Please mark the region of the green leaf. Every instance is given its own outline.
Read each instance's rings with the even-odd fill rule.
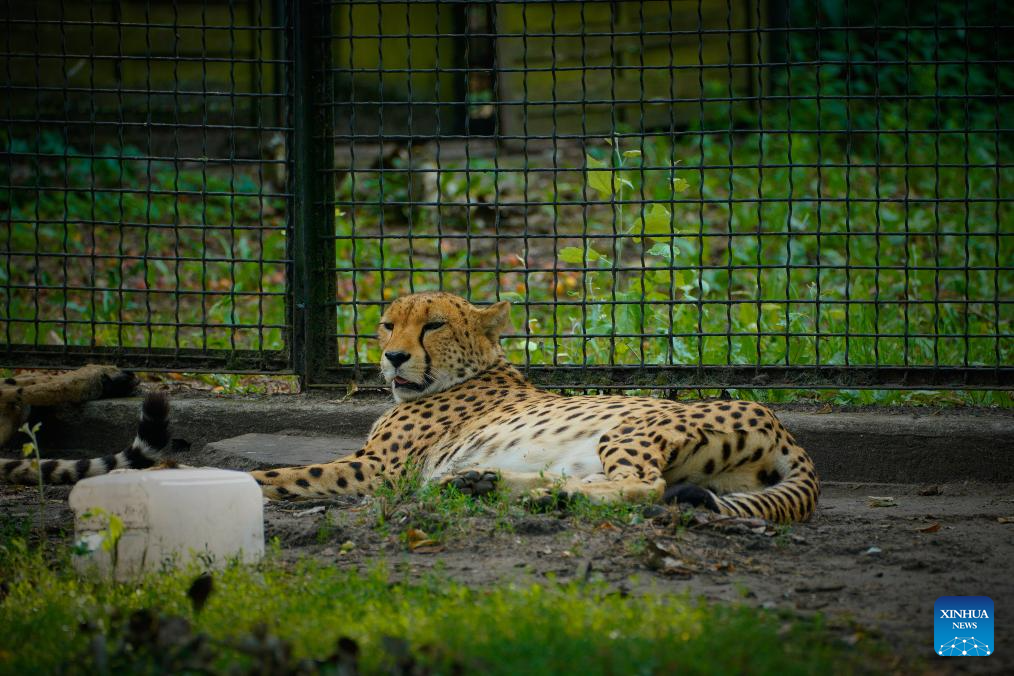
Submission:
[[[642,154],[640,150],[633,149],[635,150],[628,150],[623,152],[623,157],[640,157]]]
[[[690,186],[687,180],[680,177],[675,177],[672,182],[673,190],[678,193],[682,193],[688,190]]]
[[[22,447],[22,453],[24,457],[30,456],[34,451],[34,444],[30,442],[26,442]]]
[[[644,235],[651,238],[668,237],[672,234],[672,225],[671,214],[667,208],[661,204],[654,203],[644,216]]]
[[[589,155],[585,157],[587,165],[586,178],[588,186],[607,197],[612,195],[614,191],[616,180],[611,169],[608,164]]]
[[[584,260],[584,249],[577,247],[565,247],[558,252],[558,258],[565,262],[573,264],[583,264]]]
[[[105,551],[111,551],[116,545],[123,533],[124,527],[123,521],[116,514],[108,514],[108,524],[102,546]]]
[[[661,243],[657,243],[648,250],[646,254],[660,256],[671,262],[678,254],[678,250],[668,244]]]
[[[602,259],[604,257],[590,246],[585,249],[578,247],[565,247],[558,252],[559,259],[567,263],[584,265],[586,260],[590,262]]]

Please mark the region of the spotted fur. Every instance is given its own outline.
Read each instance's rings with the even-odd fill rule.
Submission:
[[[161,392],[148,393],[143,402],[136,437],[124,451],[96,458],[85,458],[77,460],[61,459],[43,459],[37,469],[35,459],[0,459],[0,482],[23,484],[34,484],[38,482],[40,468],[44,483],[52,484],[72,484],[85,478],[107,473],[117,469],[143,469],[151,467],[159,460],[160,452],[170,441],[169,418],[169,404],[166,395]]]
[[[20,425],[27,420],[32,406],[52,406],[66,404],[75,404],[102,397],[126,396],[136,387],[137,379],[133,374],[119,369],[114,366],[90,364],[72,371],[55,373],[49,372],[30,372],[3,379],[0,383],[0,446],[6,444],[15,433]]]
[[[546,493],[553,490],[582,494],[595,501],[667,500],[688,503],[728,515],[758,516],[782,522],[807,520],[813,513],[820,490],[812,461],[769,409],[751,401],[718,401],[688,404],[646,397],[606,396],[564,396],[537,389],[506,361],[498,340],[508,323],[509,304],[503,302],[481,309],[449,293],[422,293],[399,298],[387,308],[380,322],[381,369],[398,403],[375,423],[363,448],[353,455],[325,464],[252,473],[268,498],[305,498],[334,494],[367,494],[384,480],[404,474],[409,466],[420,467],[424,478],[474,490],[496,478],[517,494]]]

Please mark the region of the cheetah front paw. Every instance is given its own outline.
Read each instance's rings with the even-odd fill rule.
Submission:
[[[445,477],[441,482],[442,487],[452,486],[464,495],[482,496],[493,492],[499,479],[498,473],[490,470],[463,470]]]

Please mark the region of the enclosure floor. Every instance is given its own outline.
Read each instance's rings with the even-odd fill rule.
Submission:
[[[285,560],[310,556],[333,562],[335,566],[365,569],[385,561],[397,578],[412,579],[435,572],[478,587],[504,582],[591,579],[630,593],[685,592],[711,600],[738,602],[805,613],[820,612],[848,639],[879,635],[900,654],[900,670],[913,655],[927,659],[931,670],[989,673],[1014,673],[1014,579],[1010,574],[1014,550],[1014,524],[1000,521],[1014,515],[1014,485],[951,483],[934,487],[892,484],[826,484],[816,517],[809,523],[755,533],[742,525],[728,530],[701,525],[679,528],[667,521],[671,514],[629,525],[615,520],[608,526],[559,514],[514,516],[505,522],[493,515],[472,517],[446,527],[440,552],[423,555],[406,551],[396,510],[385,532],[376,528],[375,513],[369,504],[325,502],[266,504],[266,537],[279,537]],[[939,660],[932,655],[933,602],[942,595],[988,595],[996,603],[996,654],[980,660]],[[69,488],[49,488],[46,527],[51,540],[70,542],[71,517],[66,500]],[[37,516],[37,494],[33,490],[0,485],[0,521],[18,517],[33,519]],[[649,563],[657,543],[679,560],[679,571],[659,572]],[[868,496],[893,497],[897,507],[872,507]],[[341,553],[342,543],[355,543],[350,552]]]

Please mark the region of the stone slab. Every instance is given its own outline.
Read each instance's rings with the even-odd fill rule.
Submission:
[[[205,446],[200,458],[202,464],[231,469],[246,470],[327,463],[361,449],[363,438],[344,436],[305,436],[257,433],[250,433],[210,443]]]

